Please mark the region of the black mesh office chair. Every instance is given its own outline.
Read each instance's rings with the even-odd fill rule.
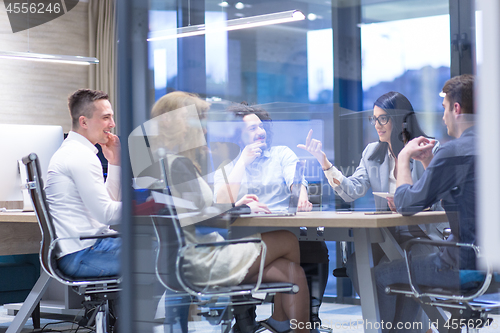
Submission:
[[[262,279],[266,250],[265,243],[260,239],[227,240],[222,242],[193,244],[186,244],[182,228],[176,215],[175,206],[168,205],[163,211],[164,215],[152,216],[153,224],[158,240],[158,248],[156,260],[156,273],[159,281],[167,290],[167,295],[166,315],[168,316],[172,307],[178,308],[176,303],[181,303],[181,308],[177,313],[180,318],[185,317],[187,300],[186,295],[191,296],[191,301],[208,309],[203,314],[211,324],[222,324],[222,332],[227,333],[231,329],[232,318],[236,318],[238,329],[241,333],[251,333],[257,328],[251,309],[255,306],[262,303],[262,299],[253,297],[254,294],[297,293],[299,288],[296,284],[279,282],[273,283],[262,283]],[[262,253],[258,280],[256,284],[247,284],[235,286],[216,286],[200,288],[192,284],[184,275],[182,267],[184,259],[184,254],[187,249],[192,247],[199,248],[215,246],[225,246],[231,244],[248,243],[250,242],[259,242],[262,246]],[[169,186],[172,176],[170,175],[168,161],[162,156],[159,160],[161,175],[165,185],[164,193],[170,195]],[[187,323],[181,321],[181,327],[187,332]],[[168,318],[165,322],[174,323],[173,318]],[[173,298],[177,298],[175,302],[167,303]]]
[[[452,247],[458,250],[463,249],[468,249],[476,254],[477,259],[481,256],[480,248],[476,245],[450,242],[446,241],[433,241],[425,239],[413,239],[407,245],[405,249],[405,256],[410,284],[400,284],[388,286],[385,293],[390,293],[412,297],[421,304],[444,309],[451,313],[451,317],[447,324],[438,328],[441,333],[456,333],[461,332],[462,327],[466,327],[468,332],[476,332],[481,328],[491,323],[492,319],[488,317],[488,313],[493,310],[500,308],[500,301],[484,299],[479,298],[488,293],[498,293],[500,284],[500,276],[492,271],[491,267],[488,265],[486,271],[474,270],[461,270],[457,272],[459,277],[459,284],[452,286],[448,289],[425,286],[415,284],[411,267],[411,248],[417,244]]]
[[[229,240],[211,243],[185,244],[183,231],[175,215],[159,215],[151,216],[158,241],[158,246],[156,260],[156,274],[159,281],[167,289],[166,314],[171,306],[176,308],[180,317],[185,306],[192,302],[207,308],[206,312],[202,313],[212,324],[222,324],[222,332],[229,333],[233,317],[247,314],[248,307],[261,304],[264,300],[254,297],[257,294],[298,293],[298,286],[291,283],[262,283],[262,277],[266,248],[262,240],[258,239]],[[198,248],[224,246],[231,244],[247,243],[250,242],[261,242],[263,249],[259,277],[256,284],[243,284],[235,286],[219,286],[201,287],[194,285],[185,277],[183,269],[184,255],[189,248]],[[248,322],[248,326],[244,325],[245,321],[239,318],[238,322],[240,331],[244,333],[250,332],[255,328]],[[187,332],[187,323],[180,322],[183,332]]]
[[[55,230],[46,200],[38,157],[35,153],[32,153],[22,159],[27,171],[27,187],[29,191],[42,235],[40,254],[40,262],[43,269],[50,277],[65,285],[70,286],[77,294],[84,295],[85,301],[82,303],[86,310],[85,317],[81,319],[81,324],[86,326],[95,324],[96,328],[96,332],[104,332],[108,333],[116,331],[114,326],[116,318],[113,314],[113,301],[117,296],[120,289],[120,284],[121,278],[117,276],[111,277],[78,279],[72,278],[65,275],[58,269],[55,255],[57,252],[59,242],[69,239],[70,238],[58,238],[55,232]],[[89,239],[111,237],[117,237],[117,235],[105,235],[107,236],[85,237],[80,237],[80,239]]]

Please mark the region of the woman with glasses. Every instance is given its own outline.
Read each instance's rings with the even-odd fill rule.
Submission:
[[[397,92],[388,92],[377,99],[374,104],[373,115],[369,117],[370,122],[375,128],[379,136],[379,141],[371,143],[364,149],[360,163],[352,176],[346,177],[327,159],[326,155],[322,150],[322,143],[318,140],[312,138],[312,129],[308,134],[305,145],[297,146],[308,151],[318,160],[321,165],[330,185],[344,201],[351,202],[365,195],[371,186],[373,192],[385,192],[394,193],[396,189],[397,167],[397,156],[407,142],[416,137],[423,136],[429,137],[420,129],[412,105],[405,96]],[[418,180],[430,160],[430,156],[423,156],[421,161],[412,161],[412,176],[414,181]],[[375,205],[377,210],[383,210],[394,209],[393,200],[375,197]]]
[[[384,192],[395,193],[396,189],[397,167],[397,156],[408,141],[420,136],[428,137],[419,126],[412,105],[405,96],[397,92],[388,92],[377,99],[374,104],[373,115],[369,117],[370,122],[375,128],[379,137],[379,141],[368,144],[364,150],[359,165],[352,176],[346,177],[329,161],[323,151],[321,142],[312,138],[312,129],[308,134],[305,145],[297,146],[308,151],[318,160],[321,165],[330,185],[346,202],[351,202],[365,195],[371,186],[373,192]],[[448,223],[439,223],[414,226],[401,226],[390,229],[394,237],[403,249],[406,242],[416,237],[421,237],[434,240],[443,240],[443,230],[449,227]],[[351,278],[355,290],[359,291],[357,278],[356,260],[353,253],[348,260],[346,268],[339,268],[333,273],[337,276],[347,276]],[[412,177],[414,183],[419,179],[433,156],[420,156],[418,161],[411,161]],[[375,196],[375,202],[376,210],[395,210],[392,199],[386,199]],[[374,263],[377,264],[388,260],[379,246],[374,243],[373,252]],[[437,249],[429,246],[412,249],[413,254],[428,254],[433,252]],[[437,140],[433,152],[440,146]],[[432,209],[439,209],[438,205]]]

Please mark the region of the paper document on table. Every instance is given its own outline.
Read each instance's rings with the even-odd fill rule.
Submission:
[[[175,206],[177,208],[183,208],[187,209],[196,210],[198,209],[194,203],[190,201],[180,198],[174,197],[169,195],[154,191],[152,191],[153,198],[156,203],[158,203]]]
[[[373,192],[373,195],[378,196],[384,198],[392,198],[394,197],[394,193],[382,192]]]

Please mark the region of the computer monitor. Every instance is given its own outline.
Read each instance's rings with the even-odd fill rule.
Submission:
[[[22,208],[23,204],[14,202],[23,202],[22,184],[26,180],[21,181],[19,165],[18,160],[31,153],[36,153],[39,157],[43,180],[46,179],[48,167],[51,157],[63,142],[63,130],[61,126],[38,125],[24,125],[0,124],[0,207],[13,208]]]

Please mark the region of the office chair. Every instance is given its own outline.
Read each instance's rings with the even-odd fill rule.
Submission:
[[[59,242],[70,238],[57,238],[47,203],[41,175],[39,160],[35,153],[31,153],[22,159],[27,171],[27,187],[29,191],[42,235],[40,254],[40,262],[43,269],[50,277],[63,284],[72,287],[73,291],[80,295],[84,295],[85,300],[82,304],[85,309],[85,315],[79,323],[83,326],[92,326],[95,322],[96,332],[103,333],[108,333],[115,332],[115,325],[116,318],[113,313],[113,301],[117,298],[120,287],[121,278],[117,276],[112,277],[94,278],[88,278],[84,279],[68,277],[58,269],[55,255],[57,252]],[[114,234],[112,235],[86,237],[80,237],[81,240],[86,239],[90,239],[112,237],[118,237]]]
[[[152,221],[157,238],[158,244],[156,259],[156,275],[161,284],[167,289],[166,295],[167,299],[166,312],[171,308],[180,309],[179,318],[183,315],[191,302],[196,304],[205,309],[202,313],[211,324],[221,324],[221,332],[226,333],[230,331],[233,317],[238,317],[240,331],[244,333],[251,333],[255,328],[250,321],[246,322],[249,307],[261,304],[264,300],[254,297],[258,294],[298,293],[298,286],[291,283],[262,283],[262,278],[266,249],[265,244],[259,239],[229,240],[211,243],[186,244],[183,232],[178,219],[174,214],[152,216]],[[184,257],[185,252],[191,248],[203,248],[223,246],[231,244],[250,243],[262,243],[262,257],[258,280],[256,284],[243,284],[235,286],[209,286],[201,287],[194,285],[185,277],[183,269]],[[181,323],[182,332],[187,332],[187,320]]]
[[[414,239],[409,242],[405,248],[405,256],[410,284],[399,284],[386,287],[386,293],[401,295],[413,298],[421,304],[443,309],[451,313],[451,317],[447,325],[442,328],[438,328],[442,333],[448,329],[448,333],[456,333],[461,332],[463,326],[467,327],[467,332],[476,332],[481,328],[490,324],[493,320],[487,316],[489,311],[500,308],[500,301],[492,301],[478,298],[487,293],[497,293],[500,280],[500,275],[493,273],[492,269],[488,263],[486,271],[474,270],[462,270],[458,271],[459,281],[459,285],[451,287],[447,289],[428,286],[416,285],[412,277],[411,260],[411,249],[414,245],[419,244],[435,246],[445,246],[455,248],[458,250],[463,249],[473,250],[478,259],[481,255],[480,249],[477,245],[442,241],[433,241],[425,239]]]

